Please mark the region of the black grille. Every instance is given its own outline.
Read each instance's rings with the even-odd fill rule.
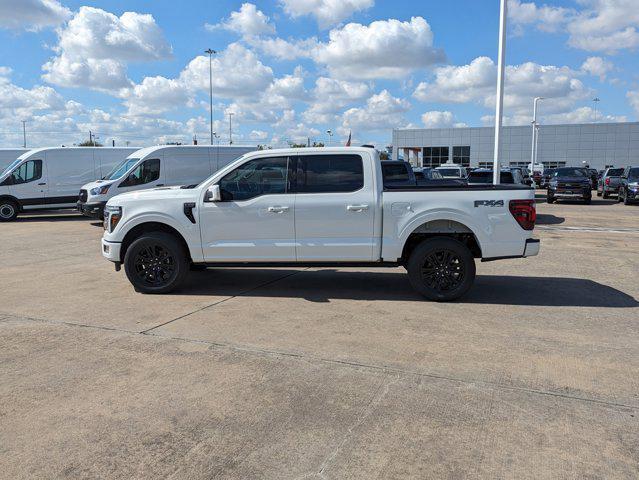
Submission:
[[[81,189],[79,195],[79,201],[82,202],[86,202],[88,197],[88,193],[87,190],[83,189]]]

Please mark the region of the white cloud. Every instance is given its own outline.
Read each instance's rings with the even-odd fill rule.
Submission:
[[[270,19],[262,11],[258,10],[254,4],[248,3],[243,3],[238,11],[232,12],[227,20],[215,25],[207,24],[204,26],[209,30],[214,30],[218,28],[222,28],[231,31],[236,32],[244,37],[248,37],[273,34],[275,33],[275,27],[270,23]]]
[[[633,49],[639,46],[639,11],[637,0],[579,0],[584,8],[567,26],[570,36],[568,45],[588,51],[599,51],[611,53],[615,53],[623,49]]]
[[[546,112],[559,113],[568,111],[574,107],[575,103],[588,98],[593,92],[578,79],[579,74],[568,67],[548,66],[527,62],[520,65],[506,66],[504,106],[507,115],[530,114],[533,97],[541,96],[549,99],[543,103],[543,108]],[[413,96],[422,102],[451,103],[464,103],[475,102],[487,108],[495,108],[496,67],[493,61],[486,57],[478,57],[468,65],[436,68],[434,81],[430,82],[421,82],[414,91]]]
[[[351,16],[355,12],[367,9],[374,5],[374,0],[279,0],[282,6],[287,14],[294,18],[307,15],[313,15],[321,28],[327,28],[340,22]]]
[[[425,128],[451,128],[453,127],[458,128],[467,126],[465,123],[457,122],[452,112],[448,111],[429,111],[421,115],[421,119]]]
[[[307,39],[295,39],[287,40],[280,38],[251,37],[246,39],[249,44],[263,53],[279,60],[292,60],[302,58],[311,58],[316,50],[319,44],[316,38],[312,37]]]
[[[71,15],[71,11],[62,5],[56,0],[0,0],[0,28],[17,29],[25,29],[33,31],[37,31],[47,27],[54,27],[66,21]]]
[[[58,43],[54,50],[58,55],[43,65],[44,74],[43,78],[50,83],[67,87],[84,87],[100,90],[112,91],[129,86],[131,83],[126,74],[126,63],[134,61],[148,61],[171,57],[172,48],[165,40],[152,15],[126,12],[119,17],[100,9],[82,6],[65,27],[58,31]]]
[[[154,77],[145,77],[141,83],[126,91],[123,95],[125,99],[124,104],[128,109],[128,114],[133,115],[156,115],[184,105],[188,102],[190,97],[188,91],[180,81],[174,79],[170,79],[160,76]]]
[[[15,121],[30,117],[38,112],[46,110],[54,111],[63,110],[65,107],[65,103],[62,97],[53,88],[46,86],[35,86],[29,89],[23,88],[12,83],[10,77],[12,70],[7,67],[0,67],[0,117]]]
[[[634,109],[636,113],[636,116],[639,117],[639,90],[635,90],[633,91],[628,91],[626,95],[626,97],[630,103],[630,104]]]
[[[597,123],[604,122],[624,122],[628,121],[627,116],[609,115],[604,115],[599,111],[595,112],[594,108],[588,107],[581,107],[559,113],[541,114],[539,119],[542,124],[561,124],[590,123],[594,122],[596,117]],[[505,125],[530,125],[530,114],[518,113],[520,114],[505,116],[503,120]],[[482,122],[486,125],[490,126],[494,125],[494,115],[487,115],[482,117]]]
[[[268,137],[268,133],[264,131],[260,130],[252,130],[249,135],[249,139],[256,141],[263,141],[267,139]]]
[[[508,0],[508,14],[509,18],[517,28],[526,25],[535,25],[540,30],[548,32],[555,32],[563,25],[567,22],[570,17],[574,14],[574,10],[565,8],[545,5],[539,7],[533,2],[522,2],[519,0]]]
[[[443,51],[433,46],[433,34],[429,25],[422,17],[412,17],[410,21],[401,21],[394,19],[373,22],[367,26],[356,23],[350,23],[341,28],[330,30],[328,43],[320,43],[314,55],[314,61],[327,66],[333,77],[351,79],[402,78],[415,69],[424,68],[443,61],[445,57]]]
[[[606,60],[601,57],[590,57],[582,64],[581,69],[584,73],[595,76],[599,77],[601,81],[605,80],[606,76],[614,67],[613,63]]]
[[[232,98],[239,97],[255,96],[256,92],[262,92],[269,86],[273,78],[273,72],[271,68],[262,64],[255,53],[238,43],[232,43],[219,55],[213,57],[212,66],[213,94],[218,97]],[[209,56],[198,56],[191,61],[182,72],[179,79],[187,90],[209,90]]]
[[[394,97],[386,90],[382,90],[379,94],[375,94],[368,99],[364,108],[352,108],[344,112],[342,117],[343,121],[342,126],[344,128],[364,130],[385,130],[401,126],[406,123],[402,114],[410,109],[410,103],[404,99]]]
[[[318,77],[312,93],[312,102],[310,106],[303,114],[305,120],[312,123],[317,123],[324,124],[332,121],[348,106],[367,97],[370,92],[370,87],[367,83],[361,82],[353,82],[325,77]]]

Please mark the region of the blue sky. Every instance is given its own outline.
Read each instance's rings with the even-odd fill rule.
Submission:
[[[214,60],[214,128],[221,142],[228,142],[228,112],[234,112],[234,143],[283,145],[292,141],[327,141],[326,129],[334,132],[332,142],[341,144],[352,130],[354,141],[385,146],[390,140],[392,128],[476,126],[491,124],[494,110],[494,83],[499,1],[495,0],[406,1],[342,0],[279,0],[248,3],[228,1],[111,1],[87,2],[48,0],[0,0],[0,147],[22,144],[21,121],[26,119],[29,145],[70,144],[84,140],[92,129],[102,141],[140,145],[173,141],[190,142],[194,134],[203,142],[208,142],[208,58],[201,55],[209,47],[219,51]],[[549,97],[540,106],[541,122],[635,121],[639,112],[639,11],[636,0],[594,0],[534,2],[511,0],[508,34],[505,120],[507,124],[529,124],[533,96]],[[601,98],[595,114],[593,97]]]

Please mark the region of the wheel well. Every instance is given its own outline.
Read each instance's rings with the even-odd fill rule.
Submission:
[[[19,208],[21,208],[21,205],[17,198],[14,197],[10,195],[0,195],[0,201],[7,200],[9,200],[15,203],[18,207]]]
[[[148,222],[137,225],[126,234],[122,242],[122,246],[120,250],[120,261],[123,262],[127,250],[130,245],[143,234],[153,232],[164,232],[173,235],[182,245],[188,257],[189,262],[191,262],[190,251],[184,237],[174,228],[166,224],[158,222]]]
[[[420,244],[424,240],[435,237],[447,237],[456,239],[467,246],[475,258],[482,258],[481,248],[473,231],[461,223],[450,220],[435,220],[421,225],[412,232],[407,239],[404,245],[400,262],[405,264],[416,246]]]

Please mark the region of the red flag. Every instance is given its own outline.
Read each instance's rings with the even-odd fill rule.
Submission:
[[[345,146],[350,147],[351,145],[351,139],[352,131],[349,131],[349,136],[347,141],[345,145]]]

